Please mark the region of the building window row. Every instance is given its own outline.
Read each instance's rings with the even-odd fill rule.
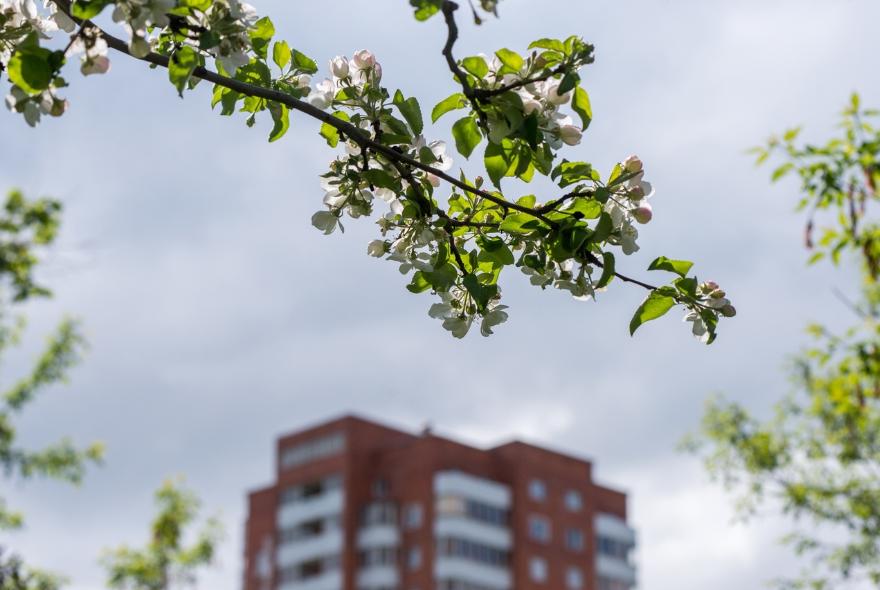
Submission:
[[[531,479],[528,484],[528,495],[533,501],[542,502],[546,501],[548,494],[547,484],[542,479]],[[563,501],[566,508],[572,512],[580,512],[583,507],[583,498],[581,493],[576,490],[570,489],[565,492],[563,497]]]
[[[359,552],[358,559],[362,567],[396,565],[398,557],[398,549],[394,547],[376,547]]]
[[[332,571],[338,570],[340,566],[340,559],[339,555],[330,555],[318,559],[314,559],[281,569],[279,575],[281,583],[306,581],[310,579]]]
[[[629,543],[602,536],[598,536],[597,541],[597,549],[600,554],[625,561],[628,560],[629,552],[631,548],[631,544]]]
[[[345,448],[345,436],[341,433],[333,434],[309,440],[288,448],[282,450],[280,460],[281,467],[284,469],[289,469],[320,459],[332,456],[343,452]]]
[[[438,514],[446,516],[461,516],[470,518],[487,524],[504,527],[509,526],[509,514],[508,510],[477,501],[456,496],[442,496],[437,500],[436,509]]]
[[[288,487],[281,492],[280,501],[281,505],[309,499],[313,498],[342,487],[342,477],[339,475],[334,475],[324,478]]]
[[[499,567],[506,567],[509,562],[509,552],[468,540],[457,538],[439,538],[437,544],[438,555],[452,557],[459,557]]]
[[[374,502],[364,507],[361,520],[363,526],[386,525],[395,525],[397,522],[397,506],[391,502]]]
[[[543,583],[547,582],[549,575],[549,571],[546,559],[539,557],[532,557],[529,562],[529,574],[532,582]],[[569,566],[565,572],[565,586],[567,590],[581,590],[584,586],[584,577],[583,572],[579,567]]]
[[[315,537],[330,531],[340,530],[341,526],[341,518],[337,515],[331,517],[309,521],[296,526],[282,529],[279,536],[280,544],[304,540]]]

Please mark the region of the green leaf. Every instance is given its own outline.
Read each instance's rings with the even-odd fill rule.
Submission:
[[[524,61],[522,57],[517,52],[504,48],[494,52],[504,66],[508,68],[514,73],[518,73],[522,69]]]
[[[509,265],[514,263],[514,257],[512,252],[503,239],[484,236],[479,236],[477,242],[482,250],[478,258],[481,261],[488,261],[498,265]]]
[[[362,172],[362,176],[372,185],[375,187],[395,189],[399,188],[396,179],[389,173],[382,169],[374,168]]]
[[[497,293],[497,285],[485,285],[480,282],[476,275],[472,274],[464,275],[463,284],[475,301],[478,307],[482,311],[488,303]]]
[[[794,169],[794,163],[789,162],[780,166],[773,171],[771,178],[771,182],[776,182],[792,170]]]
[[[180,96],[183,97],[183,91],[187,84],[193,71],[199,64],[199,56],[195,49],[188,45],[184,45],[172,54],[168,66],[169,79],[177,89]]]
[[[672,296],[663,295],[653,290],[636,311],[630,323],[629,329],[631,336],[644,323],[661,317],[669,311],[675,304],[675,300]]]
[[[273,49],[273,60],[276,65],[283,70],[290,62],[292,54],[289,46],[286,41],[275,42]]]
[[[489,68],[484,58],[477,56],[466,57],[461,63],[464,69],[478,78],[482,79],[488,74]]]
[[[529,49],[538,48],[548,49],[554,51],[565,53],[565,46],[561,41],[556,39],[543,38],[532,42],[529,46]]]
[[[319,134],[324,137],[330,147],[337,147],[339,140],[339,134],[337,129],[327,123],[322,123]]]
[[[442,4],[442,0],[410,0],[410,5],[415,8],[414,16],[419,21],[425,21],[435,14],[439,12]]]
[[[269,102],[268,108],[275,124],[269,136],[269,142],[273,142],[281,138],[289,130],[289,111],[287,106],[283,104],[274,102]]]
[[[603,258],[602,273],[599,280],[595,285],[596,289],[606,287],[614,277],[615,269],[615,258],[612,252],[603,252]]]
[[[416,271],[411,281],[406,288],[413,293],[420,293],[426,291],[432,287],[431,283],[422,271]]]
[[[393,103],[398,109],[409,125],[415,135],[421,135],[423,128],[423,119],[419,103],[415,97],[404,99],[403,95],[400,90],[397,90],[394,96]]]
[[[591,103],[587,92],[581,87],[577,87],[574,92],[574,96],[572,102],[572,108],[578,115],[582,122],[582,130],[586,130],[590,124],[592,119]]]
[[[467,104],[466,97],[461,93],[455,93],[438,103],[432,110],[432,122],[436,122],[441,116],[451,111],[463,108]]]
[[[268,47],[270,42],[275,33],[274,25],[269,17],[263,17],[257,21],[254,25],[248,32],[255,53],[263,59],[267,59]]]
[[[506,154],[500,145],[496,144],[490,142],[487,146],[484,156],[484,163],[488,174],[491,180],[496,187],[500,187],[500,181],[507,172],[509,165]]]
[[[694,264],[692,262],[683,260],[673,260],[663,256],[661,256],[652,261],[648,268],[649,271],[654,270],[662,270],[672,272],[684,278]]]
[[[468,116],[456,121],[452,128],[452,133],[455,140],[457,150],[467,159],[476,147],[482,141],[482,135],[475,121],[472,117]]]
[[[568,72],[563,77],[558,88],[557,93],[560,95],[564,94],[574,89],[580,81],[579,77],[576,73]]]
[[[522,234],[531,234],[536,228],[544,226],[542,222],[529,214],[523,213],[516,213],[506,216],[499,226],[499,229],[504,232]]]
[[[39,49],[25,52],[17,51],[10,59],[7,66],[7,73],[9,80],[18,86],[27,93],[32,95],[37,94],[48,88],[52,80],[53,70],[49,62],[50,51],[45,49]]]
[[[96,16],[108,5],[113,1],[111,0],[75,0],[71,5],[71,14],[76,18],[85,20],[86,19],[91,19]]]
[[[299,51],[295,49],[291,49],[293,62],[297,69],[309,74],[317,73],[318,69],[316,62],[312,59]]]

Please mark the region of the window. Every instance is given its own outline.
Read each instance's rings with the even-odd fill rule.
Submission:
[[[421,527],[423,519],[423,514],[422,505],[419,503],[411,503],[405,507],[403,523],[405,528],[410,529],[415,529]]]
[[[307,441],[283,450],[281,454],[280,461],[282,468],[287,469],[317,460],[341,453],[345,448],[345,436],[341,433],[336,433]]]
[[[579,512],[582,508],[582,497],[579,491],[573,490],[568,490],[565,495],[564,500],[565,505],[568,510],[572,512]]]
[[[551,529],[549,520],[545,517],[536,515],[529,516],[529,524],[528,528],[529,532],[529,537],[534,540],[544,543],[549,543],[551,536]]]
[[[569,567],[566,571],[566,587],[570,590],[579,590],[583,588],[583,573],[578,567]]]
[[[396,524],[396,507],[393,503],[385,502],[375,502],[365,506],[362,516],[362,522],[364,526]]]
[[[606,537],[599,536],[597,541],[599,553],[610,557],[626,561],[631,547],[629,544]]]
[[[407,565],[410,570],[414,570],[418,569],[421,565],[422,561],[422,555],[421,550],[419,546],[414,546],[409,549],[407,556]]]
[[[390,486],[388,480],[381,478],[374,481],[372,485],[372,492],[374,497],[379,498],[383,498],[387,496],[389,492]]]
[[[583,533],[580,529],[568,528],[565,532],[565,544],[566,548],[572,551],[579,552],[583,551],[584,547],[584,537]]]
[[[538,557],[532,557],[529,563],[529,570],[532,581],[541,583],[547,580],[548,573],[546,560]]]
[[[492,566],[505,567],[509,561],[509,556],[508,552],[472,541],[464,539],[451,537],[447,538],[439,538],[437,545],[438,554],[443,556],[460,557],[479,562]]]
[[[281,504],[296,502],[302,500],[306,500],[340,488],[342,487],[342,478],[337,474],[322,479],[316,480],[293,486],[287,488],[282,491],[280,500]]]
[[[533,479],[529,482],[528,491],[529,497],[535,501],[542,502],[546,499],[547,492],[545,483],[539,479]]]

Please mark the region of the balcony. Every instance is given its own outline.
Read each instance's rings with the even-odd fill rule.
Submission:
[[[278,590],[340,590],[343,586],[343,577],[341,571],[337,570],[330,571],[314,576],[300,580],[286,582],[278,586]]]
[[[400,585],[398,569],[393,565],[377,565],[364,568],[359,571],[357,577],[357,585],[360,590],[369,590],[375,588],[396,588]]]
[[[396,525],[390,524],[374,524],[363,527],[359,530],[357,536],[357,547],[360,549],[367,549],[377,547],[396,547],[400,541],[400,534]]]
[[[635,530],[627,525],[625,521],[616,516],[604,513],[599,513],[595,519],[595,532],[597,536],[606,537],[633,547],[636,542],[636,535]]]
[[[435,474],[434,481],[434,491],[437,496],[451,495],[471,499],[501,508],[509,508],[511,504],[511,493],[509,487],[491,480],[475,476],[459,471],[443,471]]]
[[[341,553],[343,548],[343,538],[342,529],[334,528],[317,535],[285,543],[278,547],[276,557],[278,567],[283,568],[323,557],[327,555],[333,555]]]
[[[498,549],[507,550],[512,549],[512,535],[509,528],[488,524],[463,516],[453,516],[437,515],[434,522],[434,533],[436,538],[449,537],[469,540]]]
[[[625,560],[604,555],[599,554],[596,558],[596,571],[598,576],[622,582],[630,586],[634,586],[636,582],[636,568]]]
[[[510,571],[506,568],[496,567],[491,566],[460,557],[439,556],[435,559],[434,574],[436,580],[459,580],[488,588],[494,590],[509,590],[512,586]]]
[[[333,489],[320,494],[282,505],[278,512],[277,523],[279,528],[286,528],[293,527],[304,522],[342,513],[344,505],[344,493],[342,489]]]

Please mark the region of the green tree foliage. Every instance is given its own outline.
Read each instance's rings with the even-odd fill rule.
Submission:
[[[107,583],[110,588],[125,590],[166,590],[195,584],[197,571],[213,561],[217,544],[222,536],[222,531],[218,520],[210,519],[205,523],[192,542],[187,545],[185,537],[187,528],[195,522],[198,514],[199,500],[192,492],[168,480],[154,495],[159,511],[151,526],[150,540],[143,549],[134,549],[124,546],[108,552],[102,560],[109,576]]]
[[[431,125],[448,113],[456,113],[451,128],[456,149],[463,159],[476,158],[486,173],[472,177],[451,172],[453,161],[443,141],[431,140],[420,101],[403,90],[382,86],[382,66],[368,49],[330,59],[326,79],[312,83],[320,68],[315,60],[276,36],[271,18],[258,16],[252,6],[236,0],[51,0],[42,13],[26,0],[0,0],[0,71],[5,67],[10,88],[7,106],[35,126],[44,115],[62,116],[68,104],[59,94],[68,84],[62,75],[66,63],[77,55],[82,75],[108,73],[110,50],[165,68],[170,82],[181,97],[202,82],[213,84],[211,105],[226,117],[242,112],[249,127],[261,119],[271,122],[269,141],[279,141],[292,126],[291,111],[319,120],[321,137],[339,154],[322,177],[323,208],[312,216],[312,224],[326,235],[342,229],[345,218],[375,217],[380,236],[366,247],[370,255],[392,261],[408,279],[407,291],[432,293],[437,299],[428,312],[454,336],[463,338],[476,323],[485,337],[509,316],[502,302],[501,276],[504,269],[518,269],[535,287],[565,290],[578,299],[592,299],[616,280],[647,289],[648,295],[630,323],[630,332],[680,306],[695,336],[708,343],[714,341],[718,320],[736,312],[717,284],[678,272],[690,263],[651,267],[675,273],[669,285],[659,286],[623,275],[619,259],[638,250],[639,227],[652,221],[651,188],[639,157],[622,158],[609,170],[601,171],[579,158],[562,157],[562,152],[579,144],[593,117],[589,93],[582,83],[581,70],[593,63],[593,46],[575,35],[563,39],[539,38],[520,51],[500,47],[489,56],[455,57],[458,5],[450,0],[410,0],[417,21],[442,15],[447,33],[442,55],[452,79],[452,94],[431,108]],[[121,39],[89,20],[106,12],[127,34]],[[497,0],[469,4],[476,23],[497,12]],[[537,176],[547,177],[552,188],[540,196],[523,186]],[[45,42],[59,29],[72,34],[65,50]]]
[[[38,394],[65,379],[70,368],[78,361],[84,345],[76,323],[65,319],[48,340],[46,347],[29,372],[8,384],[0,385],[0,466],[6,478],[25,479],[36,477],[47,477],[76,484],[80,483],[87,465],[99,461],[103,454],[100,443],[79,449],[68,438],[38,450],[25,449],[18,444],[15,419]],[[17,342],[23,328],[23,319],[9,317],[14,305],[33,297],[48,296],[50,291],[36,283],[34,273],[40,247],[48,246],[55,238],[59,222],[60,204],[47,198],[28,202],[21,193],[13,191],[7,198],[0,214],[0,356]],[[28,567],[15,555],[0,551],[0,590],[27,589],[44,590],[56,587],[59,579]],[[0,495],[0,531],[9,531],[23,527],[23,515],[9,507]]]
[[[747,516],[763,501],[774,500],[797,524],[786,540],[808,565],[799,577],[779,581],[780,587],[821,589],[880,585],[880,330],[880,283],[877,278],[880,256],[880,226],[870,210],[880,199],[880,130],[872,124],[879,112],[862,109],[855,94],[843,115],[842,134],[823,145],[801,144],[797,128],[755,150],[760,164],[775,156],[782,161],[772,174],[774,180],[796,173],[801,181],[800,208],[809,211],[805,234],[806,247],[812,250],[811,263],[826,259],[836,265],[852,255],[861,270],[863,295],[859,304],[848,304],[857,319],[851,328],[837,335],[821,326],[809,326],[816,343],[796,358],[792,375],[797,392],[778,403],[772,420],[761,421],[740,405],[719,398],[709,402],[700,433],[686,444],[702,455],[711,474],[740,493],[739,506]]]

